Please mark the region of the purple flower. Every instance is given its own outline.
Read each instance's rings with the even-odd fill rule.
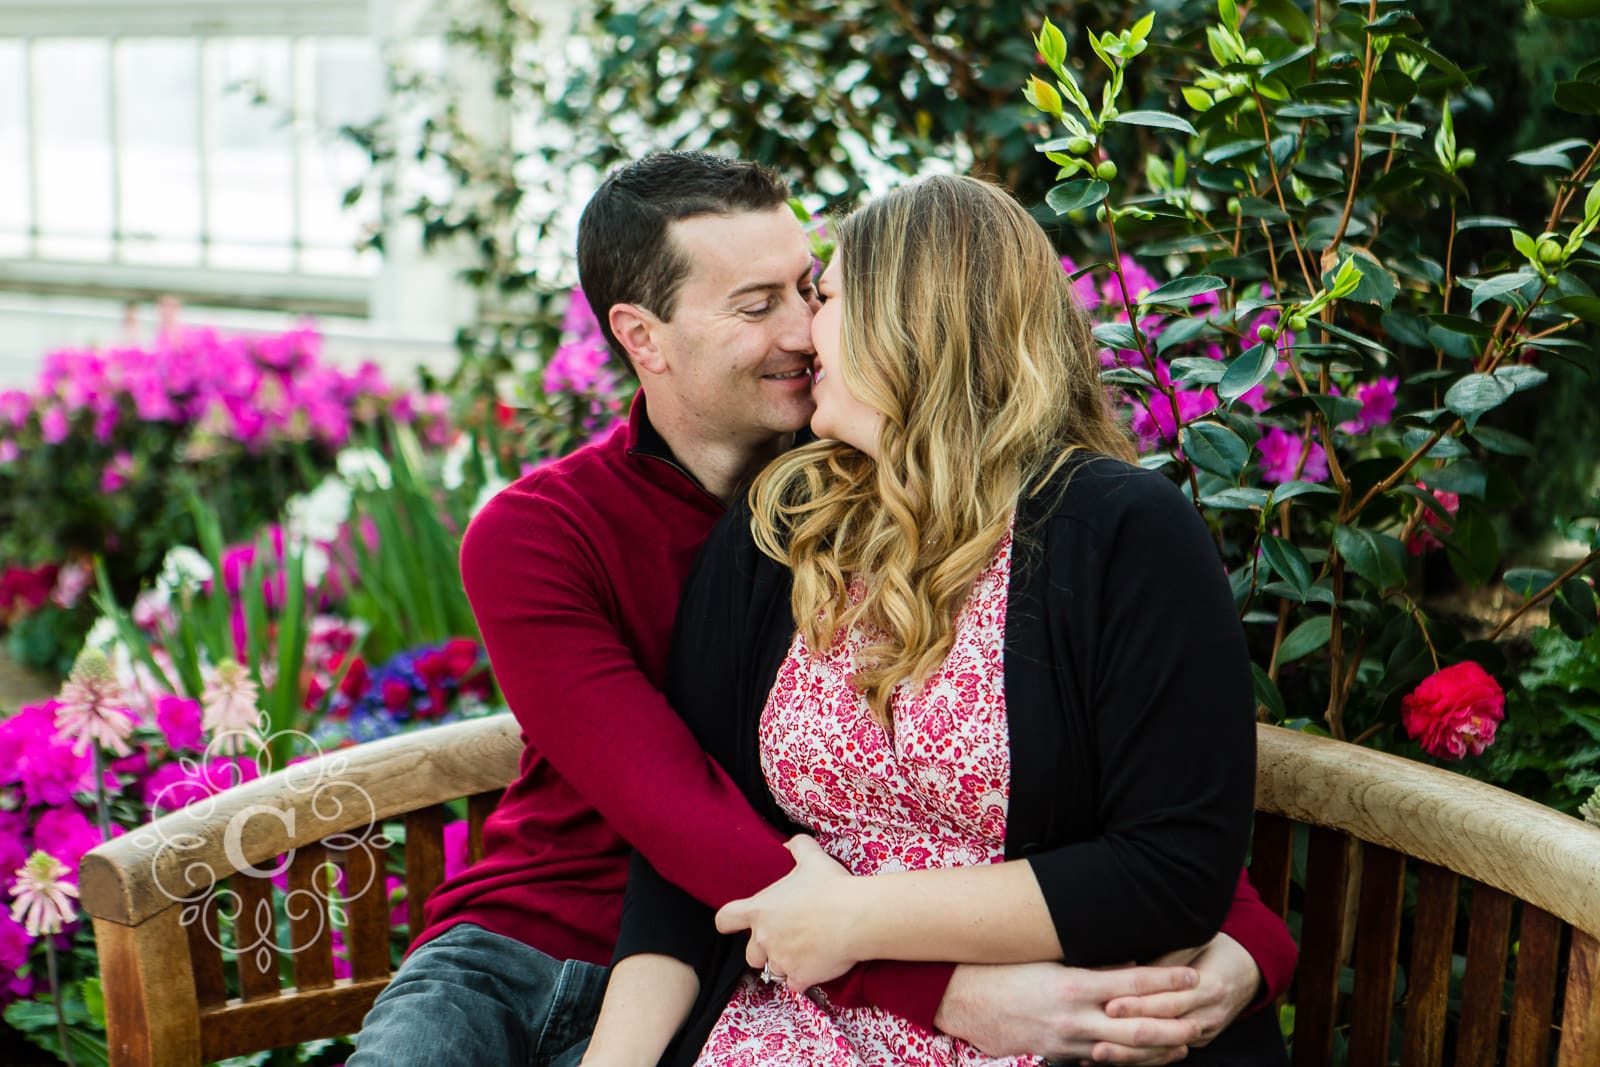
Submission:
[[[15,441],[9,438],[0,438],[0,464],[8,464],[16,460],[21,455],[20,448]]]
[[[0,891],[9,886],[13,871],[25,863],[32,850],[28,842],[28,821],[21,812],[0,811]]]
[[[1353,396],[1361,402],[1361,411],[1355,419],[1340,425],[1339,429],[1345,433],[1354,434],[1364,433],[1391,421],[1397,400],[1398,377],[1381,377],[1375,381],[1356,385]]]
[[[164,693],[155,699],[155,721],[165,736],[170,750],[203,750],[205,745],[202,727],[202,706],[198,701]]]
[[[1327,457],[1321,444],[1313,440],[1297,479],[1296,470],[1300,465],[1302,444],[1300,436],[1274,427],[1267,431],[1257,443],[1261,456],[1260,466],[1262,481],[1270,483],[1281,483],[1293,480],[1320,482],[1328,477]]]
[[[102,843],[99,829],[74,805],[48,809],[35,823],[34,848],[47,852],[75,872],[84,854]],[[111,836],[119,836],[124,830],[114,825]]]
[[[0,393],[0,426],[19,428],[25,424],[33,405],[32,398],[25,392],[18,390],[7,390]]]
[[[1095,309],[1101,302],[1100,294],[1091,273],[1087,273],[1071,281],[1072,287],[1084,309]],[[1071,276],[1080,269],[1070,257],[1062,256],[1060,262],[1064,272]]]
[[[151,811],[170,812],[260,776],[260,769],[253,760],[240,757],[209,759],[202,766],[188,760],[165,764],[144,782],[144,799]]]
[[[124,451],[118,451],[103,469],[100,481],[101,492],[107,494],[115,493],[126,487],[133,479],[135,472],[135,464],[131,454]]]
[[[94,790],[93,756],[86,750],[75,754],[73,743],[58,736],[55,719],[61,703],[51,699],[41,704],[25,706],[15,715],[0,724],[0,786],[15,784],[20,787],[25,805],[64,805],[77,793]]]
[[[28,962],[33,939],[20,922],[11,918],[8,908],[0,908],[0,975],[9,975],[9,978],[0,979],[0,1006],[29,997],[33,990],[33,978],[22,976],[20,972]],[[14,867],[9,867],[0,878],[0,886],[8,890],[12,882]]]
[[[1177,405],[1177,419],[1174,418],[1173,403],[1159,391],[1151,390],[1143,402],[1133,401],[1130,427],[1137,436],[1141,450],[1148,450],[1160,443],[1171,444],[1175,442],[1181,427],[1215,410],[1218,405],[1217,395],[1212,389],[1190,390],[1178,388],[1174,395]],[[1157,364],[1156,376],[1166,384],[1170,384],[1170,377],[1164,364]]]

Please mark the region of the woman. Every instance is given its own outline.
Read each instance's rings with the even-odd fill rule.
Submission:
[[[714,941],[703,911],[636,861],[618,954],[659,952],[696,963],[697,984],[672,979],[655,1004],[678,1008],[698,986],[699,1004],[672,1057],[708,1063],[992,1063],[975,1049],[871,1008],[841,1008],[810,987],[869,957],[990,963],[1056,960],[1088,967],[1151,959],[1208,941],[1226,912],[1247,842],[1253,800],[1254,732],[1250,666],[1226,580],[1204,526],[1185,497],[1161,476],[1140,470],[1109,411],[1087,322],[1041,228],[1003,191],[974,179],[941,177],[903,188],[849,216],[838,228],[838,253],[818,284],[825,303],[813,321],[816,441],[777,460],[712,536],[681,605],[668,696],[771,819],[805,829],[853,878],[798,841],[796,874],[719,916],[725,928],[751,927],[750,937]],[[1282,1063],[1274,1019],[1262,1012],[1190,1055],[1193,1062]],[[637,986],[609,999],[589,1059],[603,1061],[608,1028],[641,999]],[[672,1029],[682,1012],[672,1009],[622,1024]]]

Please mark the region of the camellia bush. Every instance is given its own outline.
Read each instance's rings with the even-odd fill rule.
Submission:
[[[1467,74],[1429,46],[1417,18],[1388,2],[1240,7],[1222,0],[1202,40],[1166,39],[1152,14],[1117,32],[1084,31],[1075,44],[1048,20],[1032,40],[1040,62],[1023,93],[1043,119],[1034,147],[1057,181],[1045,201],[1083,245],[1082,263],[1066,261],[1087,301],[1098,308],[1105,380],[1116,389],[1149,466],[1171,471],[1209,519],[1253,646],[1261,717],[1445,761],[1480,755],[1494,742],[1527,652],[1505,639],[1527,611],[1547,608],[1555,629],[1540,641],[1545,678],[1600,657],[1591,566],[1600,556],[1596,501],[1575,501],[1567,532],[1583,537],[1574,561],[1505,568],[1500,531],[1519,504],[1518,480],[1535,456],[1530,442],[1495,425],[1502,412],[1536,401],[1552,360],[1596,369],[1590,337],[1600,306],[1591,286],[1600,275],[1600,186],[1592,181],[1600,144],[1574,137],[1502,160],[1481,159],[1455,136],[1452,110],[1471,86]],[[1529,791],[1571,811],[1597,782],[1600,727],[1591,701],[1577,699],[1566,723],[1567,752]],[[1474,165],[1521,168],[1530,189],[1525,218],[1475,215],[1460,176]],[[1501,576],[1517,603],[1489,622],[1440,594],[1479,589]],[[1130,99],[1128,70],[1146,58],[1187,72],[1164,93]],[[1555,91],[1575,110],[1600,111],[1600,64]]]

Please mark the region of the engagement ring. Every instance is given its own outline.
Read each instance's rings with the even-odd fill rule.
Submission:
[[[760,977],[765,982],[771,983],[784,981],[784,976],[776,973],[771,970],[770,961],[763,968]]]

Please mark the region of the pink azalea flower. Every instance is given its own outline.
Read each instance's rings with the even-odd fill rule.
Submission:
[[[10,464],[20,457],[21,452],[20,448],[15,441],[9,438],[0,438],[0,464]]]
[[[11,918],[8,912],[0,908],[0,1006],[28,997],[32,994],[34,983],[31,977],[22,976],[21,971],[28,962],[33,940],[21,923]]]
[[[70,609],[76,605],[84,593],[93,582],[93,574],[91,568],[79,560],[74,560],[62,566],[58,573],[55,585],[51,593],[51,602],[64,609]]]
[[[1338,426],[1341,431],[1351,434],[1362,434],[1391,421],[1397,400],[1398,377],[1380,377],[1375,382],[1357,384],[1353,392],[1356,399],[1360,400],[1362,407],[1357,418]]]
[[[64,925],[73,921],[76,915],[72,901],[78,894],[77,887],[66,880],[67,868],[47,852],[36,851],[23,867],[16,870],[16,881],[9,891],[15,899],[10,915],[13,921],[20,921],[31,938],[60,933]]]
[[[1440,518],[1434,510],[1419,503],[1417,507],[1424,508],[1420,526],[1407,541],[1407,552],[1412,555],[1420,555],[1443,546],[1441,542],[1434,532],[1449,534],[1453,528],[1452,524]],[[1459,512],[1460,499],[1457,494],[1431,488],[1419,480],[1418,487],[1432,494],[1449,515],[1454,516]]]
[[[28,841],[29,826],[27,818],[21,812],[0,811],[0,882],[9,877],[9,873],[25,863],[31,851]]]
[[[1281,483],[1293,480],[1320,482],[1326,479],[1329,473],[1326,454],[1321,444],[1313,439],[1301,467],[1302,442],[1300,436],[1274,427],[1267,431],[1256,444],[1261,456],[1260,464],[1262,480],[1269,483]],[[1298,476],[1295,471],[1300,468]]]
[[[44,411],[40,416],[41,434],[44,443],[53,445],[61,443],[68,437],[70,429],[68,418],[61,408],[52,406]]]
[[[68,868],[75,871],[85,853],[103,843],[100,830],[74,805],[49,809],[37,819],[34,831],[34,848],[48,853]],[[124,831],[121,827],[113,826],[112,836],[118,836]]]
[[[170,812],[259,777],[260,769],[253,760],[235,757],[207,760],[201,765],[187,759],[164,764],[144,781],[144,801],[153,811]]]
[[[51,700],[41,704],[25,706],[14,715],[0,722],[0,786],[15,785],[20,789],[24,805],[61,805],[70,801],[74,794],[94,790],[94,768],[92,756],[86,751],[78,752],[70,741],[59,737],[56,728],[57,701]]]
[[[132,480],[135,473],[135,464],[131,453],[119,450],[106,465],[102,472],[100,486],[102,493],[111,494],[119,491],[127,486]]]
[[[0,426],[11,428],[21,428],[26,422],[34,404],[28,393],[18,390],[0,391]]]
[[[155,699],[155,721],[166,737],[169,749],[201,751],[204,747],[204,737],[202,727],[203,709],[198,701],[169,694],[162,694]]]

